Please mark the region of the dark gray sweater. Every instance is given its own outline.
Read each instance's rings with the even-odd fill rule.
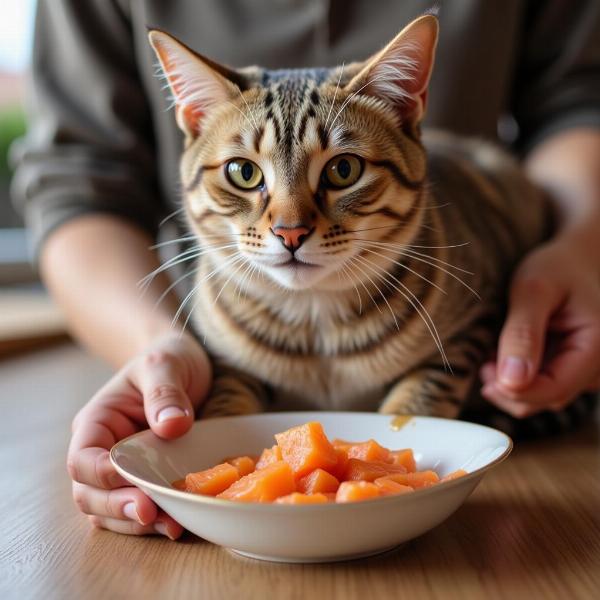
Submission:
[[[432,6],[429,0],[39,0],[31,85],[29,134],[15,152],[19,165],[13,185],[14,198],[30,228],[35,253],[51,231],[73,217],[94,211],[116,214],[155,234],[161,218],[179,206],[178,166],[181,138],[160,79],[155,76],[155,61],[147,40],[147,25],[164,29],[206,56],[234,67],[258,64],[271,68],[331,65],[362,59],[381,47],[412,19]],[[600,126],[600,3],[596,0],[532,0],[454,0],[440,3],[441,38],[431,86],[426,124],[465,134],[501,139],[524,152],[552,132],[572,126]]]

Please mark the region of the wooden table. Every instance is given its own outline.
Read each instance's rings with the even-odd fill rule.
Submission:
[[[389,598],[434,599],[506,598],[519,599],[600,599],[600,451],[598,422],[590,423],[578,433],[553,440],[519,445],[510,459],[489,475],[461,509],[442,525],[399,550],[368,559],[326,565],[282,565],[243,559],[188,534],[179,543],[156,537],[134,538],[92,529],[74,507],[64,466],[71,417],[109,375],[107,369],[69,344],[0,361],[0,465],[2,477],[0,548],[0,599],[35,599],[158,598],[163,599],[304,598],[385,599]]]

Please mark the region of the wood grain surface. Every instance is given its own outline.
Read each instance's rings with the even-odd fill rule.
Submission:
[[[71,417],[109,375],[108,370],[70,344],[0,361],[0,467],[2,476],[0,546],[0,599],[91,599],[102,598],[187,599],[271,598],[275,599],[336,598],[368,600],[393,598],[428,599],[590,599],[600,597],[600,451],[598,418],[577,433],[551,440],[518,444],[511,458],[489,474],[463,507],[439,527],[395,551],[369,559],[322,565],[283,565],[241,558],[188,534],[178,543],[156,537],[134,538],[92,529],[71,502],[70,486],[64,466]]]

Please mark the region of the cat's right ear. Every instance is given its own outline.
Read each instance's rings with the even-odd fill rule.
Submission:
[[[162,31],[154,29],[148,32],[149,41],[156,54],[173,96],[177,123],[188,138],[196,138],[200,134],[204,118],[213,108],[239,95],[241,87],[241,78],[235,72],[196,53],[170,35]]]

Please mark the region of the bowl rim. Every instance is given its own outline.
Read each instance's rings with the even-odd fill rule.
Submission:
[[[296,505],[277,504],[273,502],[266,503],[256,502],[240,502],[181,491],[171,487],[151,482],[130,473],[118,464],[115,455],[120,446],[135,438],[152,432],[149,428],[135,433],[121,440],[112,446],[109,453],[110,462],[119,474],[138,487],[144,487],[159,493],[201,504],[215,505],[226,509],[247,510],[278,510],[287,511],[328,509],[332,507],[364,506],[376,502],[398,501],[402,498],[413,498],[415,493],[421,496],[434,493],[441,488],[445,489],[479,478],[487,471],[504,461],[511,453],[514,447],[514,442],[508,434],[494,428],[476,423],[453,419],[415,415],[409,417],[399,429],[405,426],[414,419],[460,423],[472,427],[489,430],[502,436],[506,439],[507,445],[502,454],[487,464],[456,479],[442,482],[432,486],[416,489],[411,494],[396,494],[363,500],[358,502],[342,503],[331,502],[314,504]],[[212,418],[206,421],[224,420],[272,415],[281,415],[298,416],[304,414],[341,415],[358,415],[363,414],[376,415],[390,418],[390,426],[399,415],[381,415],[367,411],[289,411],[283,412],[257,413],[250,415],[238,415]],[[192,427],[203,420],[199,419],[193,423]]]

